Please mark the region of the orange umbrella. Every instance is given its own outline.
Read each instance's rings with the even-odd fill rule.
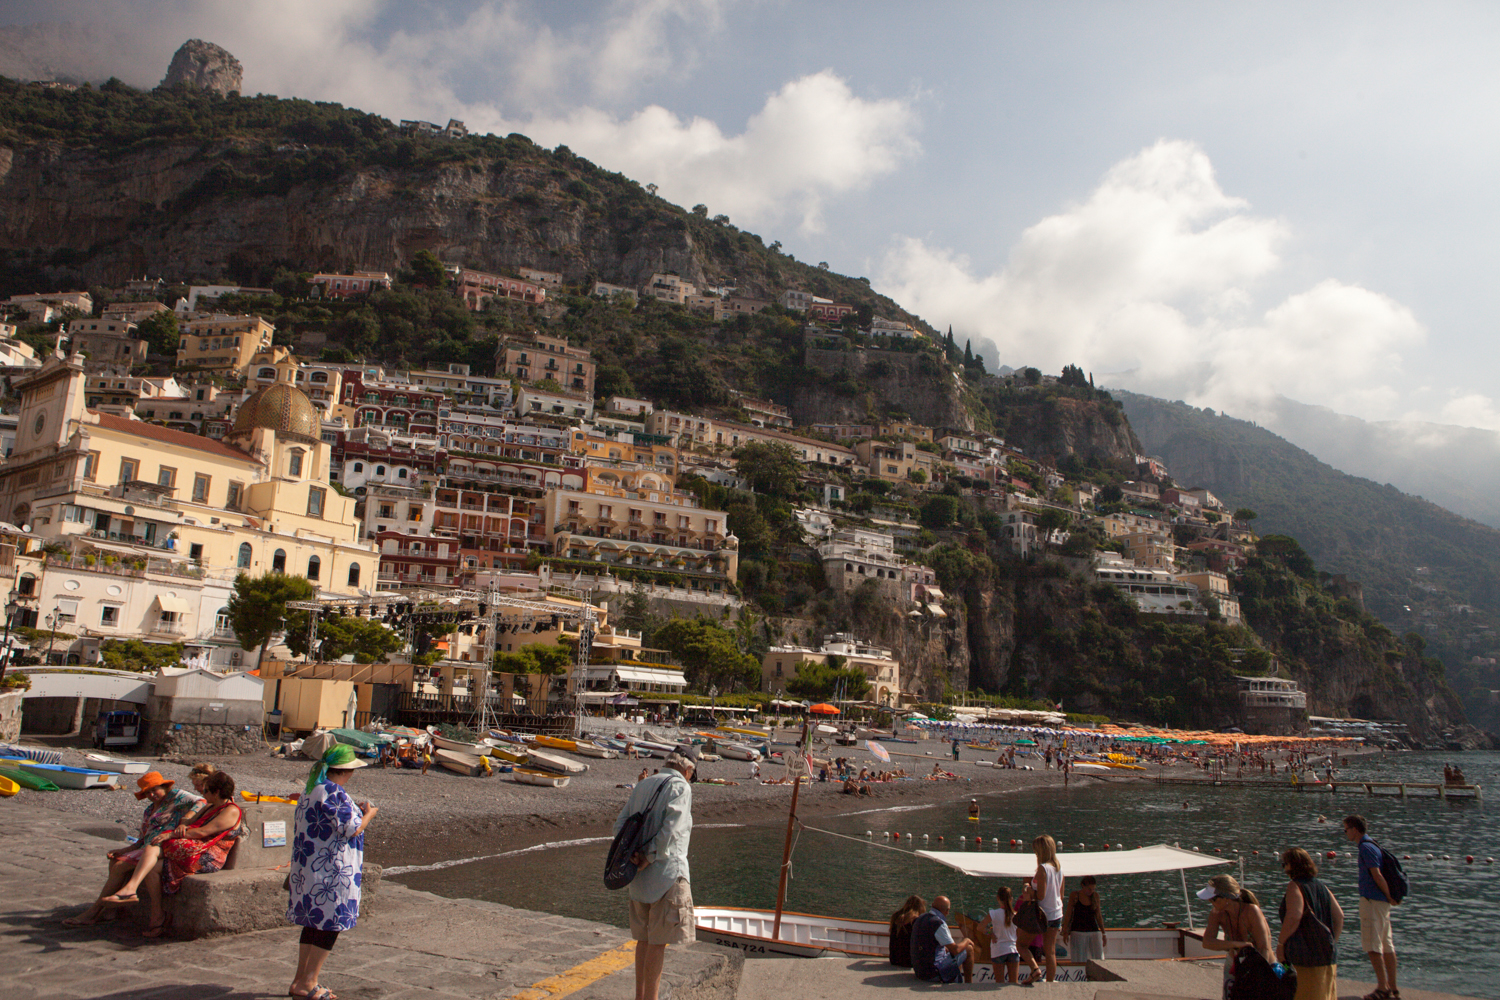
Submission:
[[[824,703],[818,703],[809,707],[808,711],[812,713],[836,715],[840,713],[839,709],[830,704]]]

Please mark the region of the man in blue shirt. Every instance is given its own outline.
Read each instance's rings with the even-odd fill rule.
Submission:
[[[917,977],[926,980],[936,979],[944,983],[956,982],[961,974],[966,982],[972,983],[975,957],[977,945],[967,937],[956,942],[946,920],[952,903],[947,896],[937,896],[930,910],[913,925],[911,946],[913,970]]]
[[[1367,823],[1361,815],[1350,815],[1344,819],[1344,834],[1349,841],[1358,844],[1359,905],[1362,947],[1368,955],[1377,978],[1377,989],[1365,1000],[1401,1000],[1397,984],[1397,959],[1393,938],[1390,910],[1395,903],[1381,869],[1382,850],[1367,834]]]
[[[619,814],[614,829],[617,834],[629,816],[646,808],[659,788],[663,792],[644,819],[643,831],[656,831],[655,836],[632,857],[639,870],[629,886],[631,933],[637,943],[635,955],[635,1000],[657,1000],[666,945],[695,941],[695,926],[688,860],[688,853],[692,824],[692,796],[690,782],[695,769],[694,761],[679,753],[672,753],[660,771],[638,783]]]

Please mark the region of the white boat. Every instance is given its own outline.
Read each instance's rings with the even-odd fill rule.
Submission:
[[[722,756],[727,758],[745,761],[761,760],[762,756],[757,750],[743,744],[724,742],[716,742],[717,751]]]
[[[576,741],[573,752],[581,755],[598,759],[615,759],[620,756],[619,752],[590,742]]]
[[[512,772],[512,777],[515,781],[528,784],[561,788],[567,786],[571,779],[571,775],[550,773],[521,767],[515,767]]]
[[[145,774],[149,766],[146,762],[126,760],[95,753],[86,753],[85,757],[90,761],[92,769],[122,774]]]
[[[451,771],[468,776],[487,776],[494,773],[493,765],[487,768],[479,755],[440,748],[434,751],[434,760],[441,766]]]
[[[468,754],[474,756],[481,756],[488,753],[488,747],[484,744],[451,740],[434,733],[431,737],[433,745],[439,749]]]
[[[114,773],[97,770],[42,763],[32,760],[19,762],[23,768],[49,780],[60,788],[79,790],[91,788],[115,788],[119,776]]]
[[[572,761],[534,749],[527,749],[527,763],[534,769],[568,775],[582,773],[588,769],[588,765]]]

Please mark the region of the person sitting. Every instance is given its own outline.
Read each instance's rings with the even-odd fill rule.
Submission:
[[[961,974],[966,983],[972,983],[975,957],[977,945],[966,937],[956,942],[947,921],[947,915],[952,905],[947,896],[937,896],[933,902],[932,908],[913,923],[911,935],[911,957],[914,974],[923,981],[957,982]]]
[[[920,918],[926,909],[926,905],[920,896],[911,895],[890,918],[889,955],[890,964],[901,967],[911,968],[912,964],[910,945],[913,924]]]
[[[868,783],[861,782],[859,785],[858,794],[864,796],[869,796],[871,793]]]
[[[235,782],[227,773],[216,770],[206,775],[202,783],[206,805],[193,819],[178,825],[162,843],[144,848],[133,874],[117,893],[103,898],[104,904],[117,905],[138,901],[137,891],[143,883],[149,883],[147,895],[151,905],[151,921],[145,937],[160,937],[166,929],[166,919],[161,906],[161,894],[175,894],[188,874],[215,872],[221,870],[236,840],[243,818],[242,809],[234,802]]]
[[[854,779],[850,778],[846,778],[843,783],[842,794],[858,794],[858,786]]]
[[[203,798],[191,792],[174,788],[175,782],[152,770],[138,778],[137,800],[147,800],[135,848],[128,850],[112,850],[107,854],[110,864],[107,880],[96,902],[83,913],[62,921],[64,926],[84,926],[99,922],[107,905],[105,898],[115,895],[130,879],[145,850],[167,840],[173,829],[194,818],[205,805]]]

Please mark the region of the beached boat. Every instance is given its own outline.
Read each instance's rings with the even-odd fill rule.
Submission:
[[[552,773],[519,767],[515,767],[512,772],[512,777],[514,781],[535,785],[561,788],[567,786],[571,779],[571,775]]]
[[[14,780],[0,775],[0,797],[10,797],[19,793],[21,786]]]
[[[452,750],[440,748],[434,751],[434,761],[450,771],[469,776],[485,776],[493,773],[492,769],[486,767],[479,755]]]
[[[574,752],[583,756],[599,759],[615,759],[621,756],[620,752],[610,748],[600,746],[592,742],[578,741],[575,746]]]
[[[90,788],[114,788],[118,775],[109,772],[51,764],[45,764],[29,759],[21,763],[22,767],[43,777],[64,789],[80,790]]]
[[[745,727],[721,726],[717,728],[716,732],[724,734],[734,734],[753,737],[760,739],[769,739],[770,735],[770,730]]]
[[[27,747],[9,744],[0,744],[0,757],[36,760],[43,763],[61,764],[62,758],[58,751],[46,748]]]
[[[60,788],[49,780],[36,774],[31,773],[17,766],[0,766],[0,777],[4,777],[23,788],[41,791],[56,791]]]
[[[537,750],[529,750],[527,755],[529,768],[549,772],[568,775],[582,773],[588,769],[588,765],[583,764]]]
[[[86,753],[85,757],[91,762],[91,767],[103,771],[107,771],[122,774],[142,774],[147,772],[149,766],[146,762],[120,759],[97,753]]]
[[[487,754],[487,745],[478,743],[451,740],[436,734],[432,734],[431,738],[434,746],[439,749],[476,756],[481,756]]]
[[[522,764],[527,761],[528,755],[526,751],[517,746],[507,746],[489,745],[488,754],[492,757],[513,764]]]
[[[552,749],[568,751],[574,751],[577,745],[575,740],[545,735],[537,735],[533,741],[535,745],[548,749]]]
[[[763,755],[757,750],[744,744],[724,742],[717,742],[716,747],[719,754],[727,758],[746,761],[761,760]]]

